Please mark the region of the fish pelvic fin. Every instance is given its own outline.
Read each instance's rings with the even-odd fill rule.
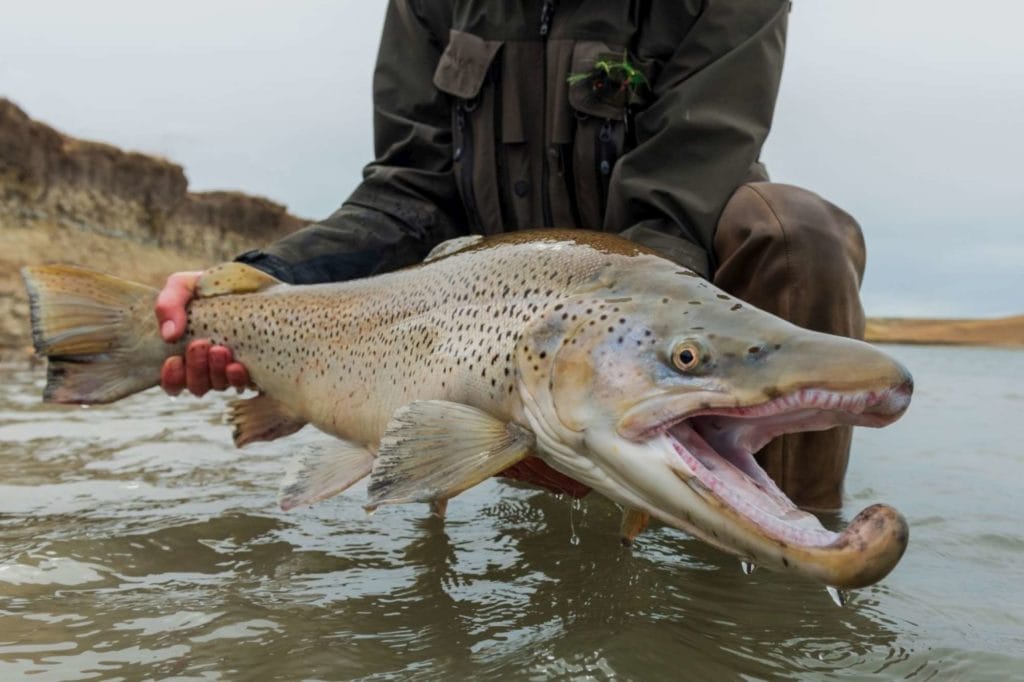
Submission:
[[[396,411],[380,443],[377,460],[369,485],[369,498],[366,508],[372,510],[383,504],[446,500],[494,475],[531,454],[535,440],[533,433],[517,424],[504,422],[477,408],[453,402],[429,400],[414,402]]]
[[[23,268],[21,272],[29,296],[33,343],[37,354],[48,359],[47,380],[43,399],[48,402],[90,404],[111,402],[159,384],[160,367],[167,357],[180,349],[162,341],[154,315],[156,289],[76,266],[66,265],[48,265]]]
[[[620,528],[620,536],[622,544],[626,546],[631,546],[637,536],[641,534],[648,526],[651,518],[649,514],[636,509],[627,507],[623,511],[623,516]]]
[[[206,298],[220,295],[254,293],[283,283],[279,280],[257,268],[241,263],[229,262],[217,265],[203,272],[197,280],[195,286],[195,293],[197,298]]]
[[[293,458],[280,488],[279,503],[282,510],[287,511],[296,507],[303,506],[337,495],[369,474],[373,466],[374,456],[363,446],[343,440],[334,440],[309,444],[300,449]]]
[[[232,401],[229,406],[228,418],[233,427],[233,438],[236,446],[241,447],[249,443],[259,441],[269,441],[289,435],[301,429],[307,422],[294,415],[285,404],[261,393],[254,398]]]

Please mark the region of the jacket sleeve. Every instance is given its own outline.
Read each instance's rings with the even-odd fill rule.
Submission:
[[[433,22],[416,11],[413,0],[392,0],[388,7],[376,65],[373,88],[375,160],[364,169],[363,180],[346,202],[327,219],[308,226],[260,250],[242,254],[238,259],[291,283],[311,283],[351,279],[398,268],[421,260],[434,244],[464,233],[465,217],[451,171],[451,116],[449,104],[432,83],[432,75],[444,46],[429,26]]]
[[[622,233],[707,276],[714,270],[713,237],[718,218],[732,193],[744,182],[768,179],[757,159],[770,127],[782,71],[789,3],[760,0],[709,0],[694,24],[650,83],[652,103],[634,117],[636,147],[624,154],[615,167],[610,183],[605,229],[609,231],[628,226]]]

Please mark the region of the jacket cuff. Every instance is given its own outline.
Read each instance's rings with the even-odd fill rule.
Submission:
[[[260,270],[286,283],[294,283],[294,276],[292,266],[282,258],[259,250],[251,250],[237,256],[234,260]]]
[[[712,268],[710,256],[704,249],[686,238],[670,234],[656,227],[664,227],[662,220],[649,220],[636,224],[618,234],[624,238],[652,249],[662,256],[692,270],[704,278],[709,279]]]

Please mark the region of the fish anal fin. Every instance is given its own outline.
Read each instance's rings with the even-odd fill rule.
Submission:
[[[620,528],[620,537],[623,544],[627,546],[632,545],[636,537],[644,531],[649,524],[651,517],[646,512],[640,511],[634,508],[626,508],[623,512],[622,522]]]
[[[380,505],[448,499],[498,473],[529,455],[533,448],[535,439],[530,431],[516,424],[504,422],[477,408],[452,402],[428,400],[414,402],[397,410],[386,429],[378,450],[378,457],[370,482],[367,509],[371,510]]]
[[[431,515],[442,520],[445,518],[448,504],[448,498],[440,498],[431,501],[429,504]]]
[[[296,416],[282,403],[263,393],[253,398],[233,401],[229,407],[229,420],[233,427],[233,436],[236,447],[241,447],[254,441],[269,441],[295,433],[307,423]]]
[[[282,283],[281,281],[258,269],[242,263],[229,262],[214,266],[202,273],[195,284],[195,295],[199,298],[205,298],[228,294],[240,294],[256,292]]]
[[[281,509],[287,511],[296,507],[310,504],[337,495],[370,473],[374,460],[372,453],[363,446],[343,440],[334,440],[306,444],[294,456],[280,488],[279,501]]]

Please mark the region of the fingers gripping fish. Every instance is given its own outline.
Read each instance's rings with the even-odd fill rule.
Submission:
[[[235,444],[283,437],[309,423],[336,438],[302,452],[282,487],[282,507],[289,508],[330,497],[370,475],[368,509],[385,504],[426,501],[441,510],[448,499],[492,476],[502,473],[580,495],[592,488],[626,508],[622,533],[631,538],[652,518],[685,531],[748,562],[797,573],[845,589],[875,583],[895,566],[907,545],[908,526],[897,510],[881,504],[867,508],[840,534],[825,530],[814,516],[798,509],[757,465],[752,454],[777,435],[847,424],[883,426],[897,419],[909,405],[912,383],[906,369],[866,343],[804,330],[727,295],[693,273],[634,244],[606,234],[549,230],[447,242],[423,265],[363,280],[307,286],[290,286],[244,264],[230,263],[207,270],[198,282],[185,337],[179,344],[164,344],[151,317],[156,290],[71,266],[26,267],[36,351],[49,358],[45,400],[66,403],[107,403],[158,384],[161,363],[195,337],[230,346],[261,392],[232,406]]]

